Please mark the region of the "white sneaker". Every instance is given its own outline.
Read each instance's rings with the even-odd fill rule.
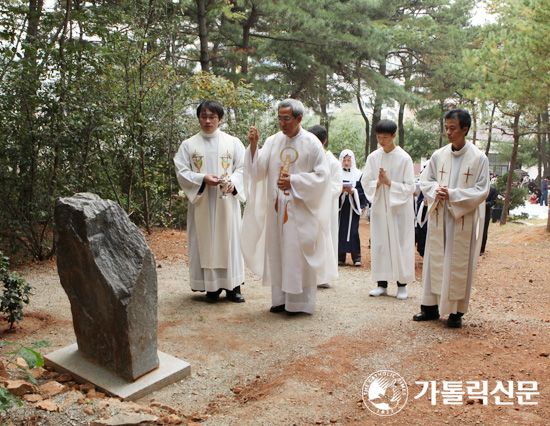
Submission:
[[[403,300],[407,299],[408,296],[407,287],[398,287],[396,299]]]
[[[331,285],[328,283],[321,283],[323,284],[318,284],[317,287],[320,288],[331,288]]]
[[[375,297],[382,296],[386,296],[387,294],[387,288],[381,287],[377,287],[369,293],[369,295]]]

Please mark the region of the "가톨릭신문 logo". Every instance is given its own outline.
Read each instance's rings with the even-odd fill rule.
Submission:
[[[406,404],[408,397],[408,388],[404,379],[398,374],[389,370],[381,370],[371,374],[365,381],[362,388],[363,402],[368,409],[375,414],[381,416],[389,416],[397,414]]]

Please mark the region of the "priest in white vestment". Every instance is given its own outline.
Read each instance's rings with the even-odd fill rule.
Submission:
[[[330,282],[336,275],[335,262],[326,258],[333,252],[326,249],[330,244],[330,215],[331,209],[330,174],[324,150],[318,139],[300,126],[304,110],[302,103],[293,99],[287,99],[278,105],[278,121],[281,131],[267,139],[262,148],[258,149],[259,134],[255,126],[251,127],[249,134],[250,145],[245,156],[245,187],[247,191],[247,202],[244,213],[241,246],[247,266],[256,274],[262,277],[263,284],[272,288],[272,303],[271,312],[286,312],[292,315],[301,312],[311,314],[314,309],[318,284]]]
[[[330,220],[331,247],[327,247],[328,250],[332,250],[334,253],[334,262],[337,262],[338,256],[338,233],[339,229],[338,225],[339,215],[339,200],[343,185],[343,171],[340,163],[333,153],[327,149],[328,143],[328,134],[325,128],[319,125],[315,125],[307,130],[314,134],[321,142],[324,149],[330,172],[330,189],[332,196],[332,200]],[[329,282],[319,284],[318,287],[323,288],[328,288],[331,286]],[[338,268],[337,264],[332,266],[337,270]]]
[[[462,315],[468,311],[471,288],[479,256],[483,233],[485,210],[484,202],[489,190],[489,164],[485,154],[465,139],[471,124],[471,118],[468,112],[462,109],[455,109],[445,113],[445,128],[450,144],[434,152],[426,169],[422,172],[420,181],[421,189],[428,202],[428,230],[423,269],[423,292],[420,312],[412,318],[416,321],[436,320],[441,315],[448,315],[447,326],[454,328],[462,327]]]
[[[240,238],[242,221],[240,203],[245,201],[243,177],[244,147],[240,140],[221,131],[218,127],[224,114],[223,106],[218,101],[202,101],[197,110],[197,114],[201,128],[201,132],[182,143],[174,159],[178,181],[188,199],[187,227],[189,276],[190,286],[193,291],[206,291],[206,302],[216,302],[222,290],[226,291],[227,299],[235,303],[244,302],[240,287],[244,280],[244,261],[240,248]]]
[[[394,143],[396,135],[397,126],[392,120],[380,120],[375,129],[380,148],[370,154],[367,159],[362,178],[362,185],[367,197],[372,202],[370,224],[371,238],[371,279],[377,282],[377,287],[368,294],[373,297],[387,295],[388,281],[397,281],[397,299],[404,300],[408,297],[406,284],[414,281],[415,262],[414,245],[414,211],[413,196],[415,187],[413,162],[408,153]]]

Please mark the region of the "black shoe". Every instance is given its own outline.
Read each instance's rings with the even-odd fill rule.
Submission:
[[[236,303],[240,303],[245,302],[245,298],[241,295],[240,290],[240,286],[236,286],[233,290],[226,290],[226,298],[232,302]]]
[[[462,313],[459,313],[455,314],[450,314],[447,321],[447,326],[451,328],[461,328],[462,326],[462,318],[463,314]]]
[[[281,313],[285,311],[285,305],[283,304],[284,305],[273,306],[270,308],[270,312],[273,313]]]
[[[285,311],[287,316],[295,316],[300,314],[304,312],[298,311],[297,312],[291,311]]]
[[[437,305],[431,306],[421,305],[421,312],[413,316],[413,320],[416,321],[425,321],[436,320],[440,317]]]
[[[206,295],[206,301],[210,303],[214,303],[217,302],[218,299],[220,294],[221,294],[222,289],[220,289],[214,292],[207,292]]]

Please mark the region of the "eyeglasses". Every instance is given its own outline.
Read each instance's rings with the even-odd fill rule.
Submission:
[[[281,121],[288,122],[290,121],[295,118],[293,117],[288,116],[284,116],[282,117],[280,116],[276,119],[280,122]]]
[[[208,119],[213,120],[218,119],[218,116],[213,114],[211,115],[200,115],[199,119],[200,118],[202,120],[206,120]]]

